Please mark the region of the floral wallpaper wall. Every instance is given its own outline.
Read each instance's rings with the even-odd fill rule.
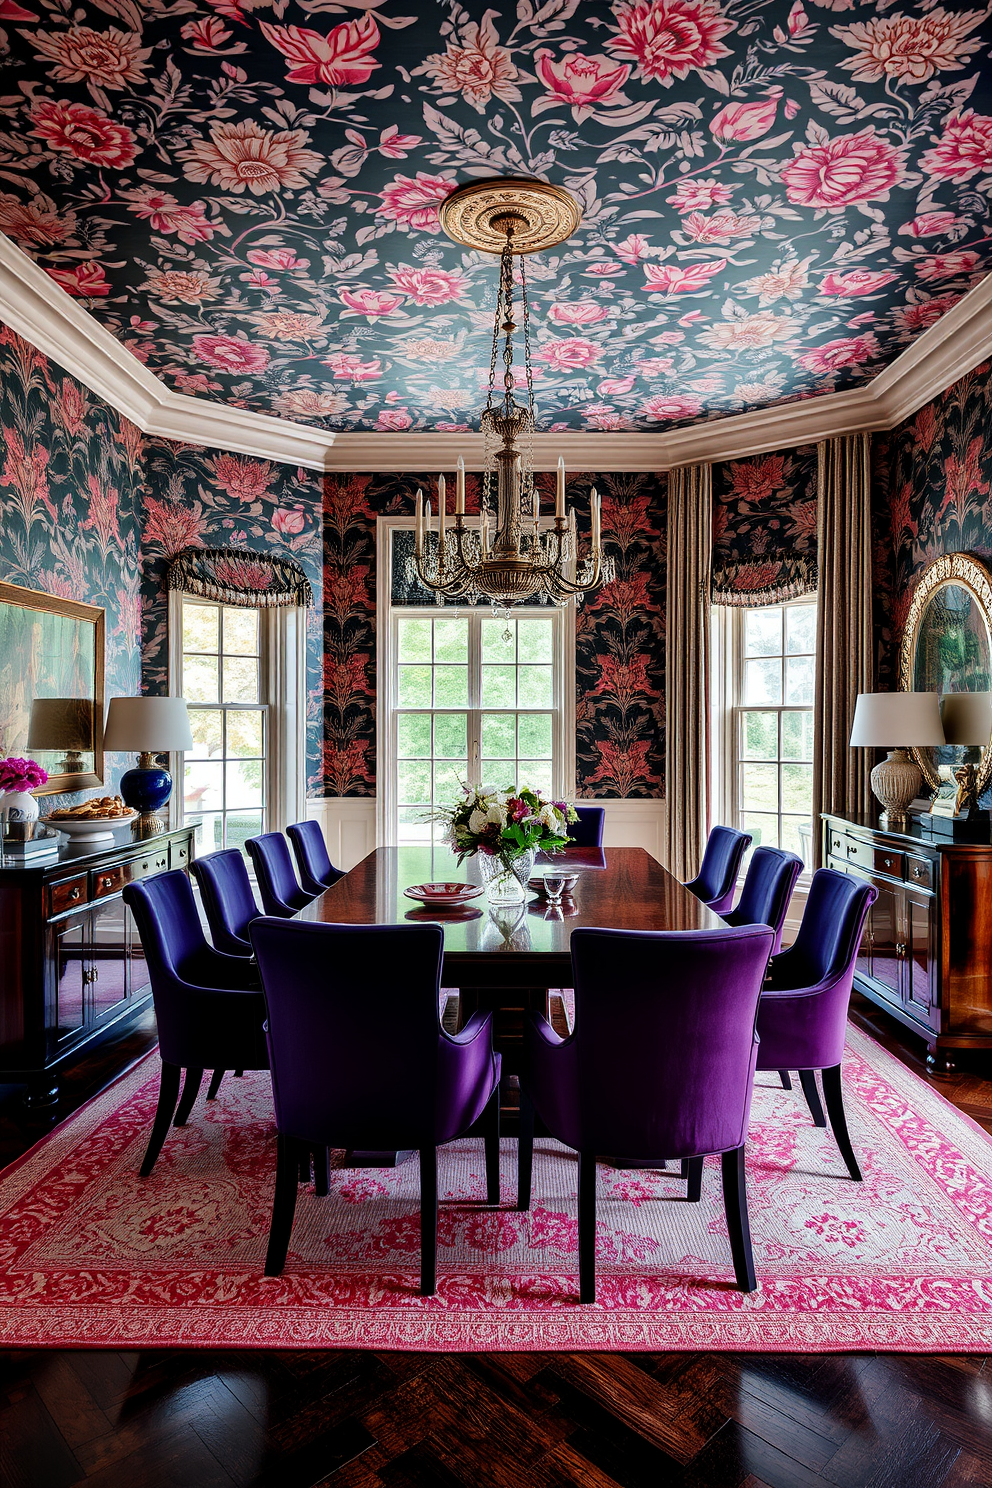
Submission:
[[[719,464],[713,467],[713,571],[712,598],[715,603],[742,605],[773,602],[815,591],[817,582],[817,447],[811,445]]]
[[[140,692],[140,556],[142,436],[137,428],[83,388],[9,328],[0,326],[0,580],[106,608],[106,697]],[[106,755],[106,782],[112,785],[129,763],[126,755]],[[0,692],[0,753],[5,699]]]
[[[532,174],[569,188],[582,204],[583,222],[569,243],[533,261],[535,375],[545,428],[658,429],[866,382],[978,280],[989,266],[992,92],[986,9],[893,0],[468,0],[346,6],[330,0],[3,0],[5,87],[0,102],[0,228],[172,388],[339,429],[464,428],[477,404],[489,353],[494,261],[456,246],[440,232],[436,207],[455,184],[495,175]]]
[[[985,362],[890,433],[873,437],[873,522],[876,605],[876,685],[883,691],[897,686],[900,645],[913,589],[921,572],[933,559],[946,552],[967,551],[992,562],[992,441],[988,432],[992,418],[992,362]]]

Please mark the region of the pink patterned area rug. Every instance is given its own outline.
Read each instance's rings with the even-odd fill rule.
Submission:
[[[0,1342],[7,1346],[200,1346],[454,1350],[838,1350],[987,1351],[992,1339],[992,1139],[862,1033],[851,1029],[844,1077],[852,1134],[866,1176],[863,1185],[849,1181],[830,1135],[813,1127],[800,1092],[783,1092],[774,1076],[759,1076],[748,1156],[749,1196],[759,1290],[747,1297],[734,1288],[716,1161],[707,1161],[702,1203],[689,1204],[675,1172],[599,1170],[598,1304],[577,1302],[576,1159],[553,1141],[537,1142],[531,1214],[512,1210],[517,1144],[503,1143],[503,1206],[485,1209],[481,1142],[456,1143],[442,1155],[437,1296],[419,1297],[418,1169],[415,1159],[394,1170],[335,1169],[329,1199],[301,1190],[288,1266],[280,1279],[262,1276],[276,1150],[267,1074],[227,1078],[216,1103],[198,1102],[189,1126],[171,1133],[151,1179],[137,1178],[157,1093],[157,1059],[145,1061],[42,1141],[0,1179]]]

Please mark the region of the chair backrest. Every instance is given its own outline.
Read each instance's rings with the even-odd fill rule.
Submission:
[[[433,1133],[439,1034],[438,1010],[443,934],[438,925],[360,926],[311,923],[262,917],[249,928],[264,988],[276,1119],[280,1132],[307,1139],[325,1134],[334,1145],[389,1149],[405,1131],[404,1145],[415,1146],[414,1135]]]
[[[185,873],[176,869],[125,886],[122,897],[131,909],[137,925],[153,991],[156,997],[176,980],[185,980],[199,958],[209,947],[201,925],[191,885]]]
[[[757,1054],[755,1022],[761,988],[774,936],[769,927],[755,926],[698,932],[633,932],[580,928],[571,936],[575,1005],[574,1041],[579,1123],[575,1145],[630,1157],[675,1156],[729,1150],[742,1144],[747,1134],[753,1072]]]
[[[286,832],[293,848],[301,882],[304,888],[320,891],[344,875],[331,864],[321,827],[317,821],[310,819],[287,825]]]
[[[251,947],[246,928],[260,913],[254,897],[248,872],[242,853],[235,848],[216,852],[194,860],[190,866],[199,886],[203,905],[215,947],[228,954],[251,955]]]
[[[752,854],[740,899],[735,909],[724,916],[729,925],[765,924],[775,931],[773,954],[780,949],[782,930],[796,881],[803,868],[803,860],[795,854],[760,845]]]
[[[568,831],[569,840],[577,846],[588,847],[600,847],[602,843],[605,817],[605,810],[601,807],[575,806],[578,821],[570,825]]]
[[[800,928],[793,946],[783,953],[782,961],[789,957],[789,986],[811,986],[831,978],[849,977],[852,981],[864,923],[869,909],[877,897],[877,890],[860,878],[822,867],[814,873]]]
[[[723,899],[728,893],[732,893],[743,855],[752,840],[750,834],[723,826],[715,826],[710,831],[699,872],[693,885],[696,893],[707,902]]]
[[[311,902],[316,897],[314,893],[303,890],[297,881],[287,841],[280,832],[271,832],[246,840],[245,847],[254,865],[265,914],[288,917]]]

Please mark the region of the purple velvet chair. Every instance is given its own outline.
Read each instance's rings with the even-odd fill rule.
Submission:
[[[254,970],[244,957],[232,957],[208,945],[201,926],[189,880],[183,872],[174,870],[125,887],[122,896],[134,915],[147,964],[155,1008],[162,1065],[159,1098],[151,1136],[140,1171],[142,1178],[150,1174],[174,1118],[176,1127],[186,1124],[206,1069],[266,1069],[269,1063],[264,1034],[264,1000]],[[185,1080],[180,1100],[180,1077],[185,1069]]]
[[[443,932],[437,925],[361,926],[304,923],[263,917],[249,927],[264,986],[278,1143],[276,1186],[265,1273],[277,1276],[285,1264],[294,1216],[300,1148],[325,1147],[379,1151],[416,1148],[420,1154],[421,1212],[421,1293],[433,1295],[436,1284],[437,1183],[436,1148],[461,1136],[484,1115],[487,1203],[499,1202],[499,1055],[492,1052],[492,1014],[475,1014],[460,1033],[450,1037],[441,1027],[438,1014]]]
[[[803,869],[803,860],[795,854],[764,846],[758,846],[752,854],[740,899],[736,907],[722,914],[727,924],[735,926],[761,924],[770,926],[775,932],[773,955],[780,951],[782,931],[796,881]]]
[[[337,869],[331,864],[320,825],[314,819],[287,825],[286,832],[292,845],[301,884],[304,890],[315,895],[321,894],[344,876],[343,871]]]
[[[574,1032],[562,1040],[541,1016],[531,1015],[522,1088],[518,1208],[530,1208],[534,1111],[554,1137],[577,1150],[580,1302],[595,1301],[595,1231],[596,1153],[609,1153],[630,1161],[655,1159],[662,1167],[661,1152],[682,1159],[689,1181],[688,1199],[699,1199],[704,1155],[722,1153],[723,1195],[737,1286],[748,1292],[756,1287],[747,1212],[744,1161],[753,1080],[758,1051],[755,1018],[774,933],[765,926],[698,932],[634,932],[580,928],[571,937],[575,1006]]]
[[[246,840],[245,848],[253,863],[265,915],[288,918],[312,902],[323,891],[310,891],[301,887],[296,878],[288,845],[280,832],[271,832]]]
[[[715,826],[710,831],[699,874],[684,885],[721,916],[732,907],[738,873],[743,856],[752,839],[750,834],[722,826]]]
[[[255,901],[244,857],[238,849],[228,849],[197,858],[189,866],[200,890],[201,899],[215,948],[230,955],[251,957],[252,951],[246,928],[261,913]]]
[[[815,1081],[815,1070],[820,1069],[825,1101],[835,1139],[852,1179],[860,1181],[862,1175],[849,1138],[842,1096],[841,1074],[849,1001],[864,922],[878,891],[861,879],[822,868],[814,874],[798,937],[792,946],[773,957],[759,1007],[758,1028],[761,1041],[757,1068],[761,1070],[797,1071],[816,1126],[827,1126]]]
[[[568,827],[568,836],[572,845],[580,847],[601,847],[604,832],[605,810],[601,807],[576,806],[578,821]]]

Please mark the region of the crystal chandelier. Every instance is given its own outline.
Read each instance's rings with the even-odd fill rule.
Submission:
[[[592,592],[613,577],[612,563],[603,557],[600,532],[601,500],[594,487],[591,493],[591,527],[589,555],[580,560],[574,508],[566,512],[564,460],[559,458],[554,516],[542,521],[533,470],[534,404],[524,255],[565,241],[579,224],[579,208],[571,194],[539,180],[506,178],[458,187],[442,204],[439,218],[447,234],[464,245],[499,254],[500,266],[486,405],[479,420],[485,449],[479,529],[465,526],[464,460],[459,458],[453,519],[449,524],[444,476],[438,478],[438,526],[432,529],[431,504],[417,491],[414,567],[418,582],[444,599],[485,597],[500,607],[536,600],[562,604]],[[522,330],[525,403],[515,397],[514,332]],[[515,260],[519,261],[520,320],[514,320]],[[502,361],[501,393],[497,391],[497,364]]]

